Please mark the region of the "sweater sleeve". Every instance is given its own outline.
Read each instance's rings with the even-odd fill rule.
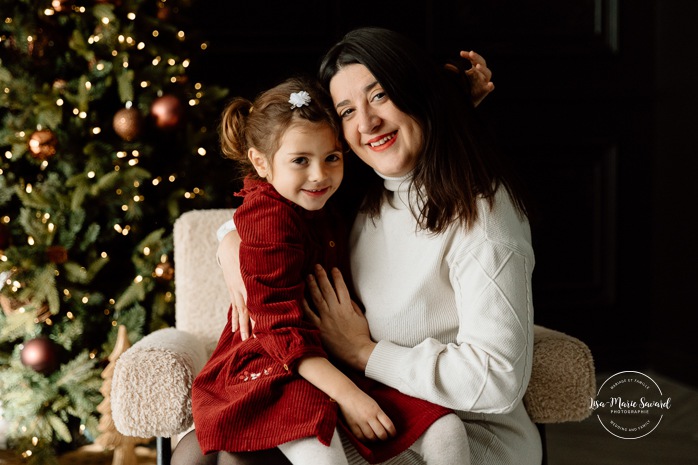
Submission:
[[[303,220],[293,208],[276,199],[261,195],[250,195],[237,210],[234,217],[241,238],[240,255],[241,272],[248,294],[247,306],[255,323],[254,335],[268,354],[288,369],[292,369],[302,358],[310,356],[327,356],[321,345],[319,330],[303,317],[302,303],[305,289],[304,274],[305,248],[302,224]]]
[[[457,245],[446,258],[450,284],[454,291],[458,325],[456,340],[452,343],[443,343],[433,338],[428,338],[414,347],[404,347],[385,340],[379,341],[370,358],[366,370],[367,376],[394,387],[407,394],[458,410],[482,413],[507,413],[516,408],[524,394],[530,378],[533,344],[533,311],[531,293],[531,281],[534,259],[527,236],[528,228],[526,223],[513,227],[521,232],[524,240],[514,244],[484,235],[479,242]]]

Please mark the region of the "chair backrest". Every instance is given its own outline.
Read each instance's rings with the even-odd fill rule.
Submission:
[[[222,273],[216,260],[218,241],[216,235],[217,229],[226,221],[232,218],[233,209],[209,209],[188,211],[177,219],[174,225],[175,305],[175,328],[194,334],[206,344],[209,356],[215,346],[226,323],[230,300]]]

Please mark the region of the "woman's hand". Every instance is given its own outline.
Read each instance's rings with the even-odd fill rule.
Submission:
[[[473,51],[461,51],[459,54],[461,58],[469,61],[472,67],[465,72],[470,83],[472,98],[474,106],[478,106],[489,93],[493,91],[495,87],[493,82],[491,82],[492,72],[487,66],[485,59],[480,55]],[[454,64],[447,64],[446,68],[456,73],[460,72]]]
[[[470,61],[472,67],[466,73],[470,79],[473,102],[475,106],[479,105],[489,93],[495,89],[494,84],[491,80],[492,76],[492,72],[487,66],[485,59],[480,55],[473,51],[461,51],[460,56]]]
[[[306,313],[308,317],[320,330],[324,347],[333,355],[357,370],[364,371],[376,343],[371,340],[368,323],[360,309],[351,299],[346,285],[339,270],[334,267],[331,272],[334,283],[334,289],[324,269],[318,265],[316,269],[315,277],[310,276],[308,280],[308,286],[312,300],[319,313],[319,317],[306,304]]]
[[[231,316],[232,332],[239,330],[243,341],[248,339],[254,326],[255,322],[250,317],[246,303],[247,295],[243,280],[241,275],[239,258],[240,238],[238,232],[234,230],[225,235],[219,244],[217,255],[219,264],[221,268],[231,300],[232,307]]]

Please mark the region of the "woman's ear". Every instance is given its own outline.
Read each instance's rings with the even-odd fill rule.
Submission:
[[[270,174],[270,167],[267,158],[260,152],[254,148],[250,148],[248,151],[248,157],[255,169],[258,175],[262,178],[268,178]]]

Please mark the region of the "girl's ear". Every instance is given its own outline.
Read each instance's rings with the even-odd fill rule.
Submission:
[[[254,148],[250,148],[248,151],[248,157],[255,169],[258,175],[262,178],[267,178],[270,174],[270,167],[267,158],[260,152]]]

